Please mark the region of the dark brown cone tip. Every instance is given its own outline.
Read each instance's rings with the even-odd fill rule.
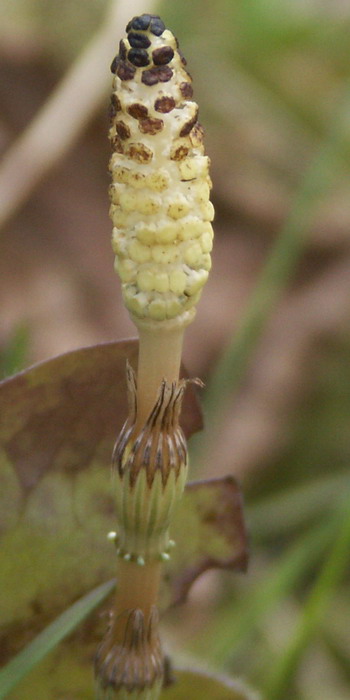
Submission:
[[[111,67],[112,73],[117,74],[121,81],[133,80],[136,70],[141,70],[143,83],[150,86],[171,80],[174,70],[167,64],[171,64],[176,51],[180,58],[183,67],[187,64],[178,47],[178,42],[175,36],[176,49],[169,45],[168,37],[164,37],[164,45],[159,46],[159,40],[155,45],[154,38],[161,38],[166,28],[160,17],[156,15],[145,14],[132,18],[126,27],[127,41],[120,40],[119,51],[112,62]]]

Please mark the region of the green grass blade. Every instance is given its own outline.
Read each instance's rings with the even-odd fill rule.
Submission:
[[[228,608],[226,604],[222,612],[218,612],[214,622],[210,627],[210,637],[212,641],[210,647],[210,661],[221,666],[223,661],[230,661],[248,645],[251,638],[264,621],[271,610],[280,604],[281,599],[286,598],[293,590],[310,572],[334,537],[338,521],[333,514],[328,519],[314,527],[288,549],[278,562],[272,563],[268,568],[268,572],[248,594],[241,596],[239,606],[235,600]],[[207,638],[204,634],[206,642],[199,642],[201,652],[208,650]]]
[[[115,585],[115,580],[103,584],[93,590],[84,596],[66,610],[47,627],[31,642],[21,651],[0,671],[0,699],[4,698],[34,666],[44,658],[51,650],[77,627],[92,611],[98,604],[102,602],[113,589]]]
[[[277,240],[257,285],[244,318],[231,343],[227,348],[211,379],[206,391],[204,404],[208,416],[215,412],[219,403],[231,392],[236,390],[246,368],[252,351],[255,347],[267,320],[282,292],[289,282],[301,253],[314,208],[331,185],[336,173],[336,165],[342,165],[342,159],[337,159],[340,142],[326,144],[306,175],[300,191],[293,208]]]
[[[332,660],[338,668],[342,676],[350,686],[350,660],[348,651],[345,645],[343,647],[339,640],[333,638],[331,634],[324,632],[323,635],[323,641],[325,644],[330,656]]]
[[[5,378],[21,370],[25,365],[27,359],[30,337],[30,331],[28,326],[23,323],[18,324],[9,340],[7,346],[2,351],[0,355],[0,379]]]
[[[346,470],[333,475],[322,476],[263,498],[249,505],[246,510],[249,528],[254,535],[254,539],[258,541],[264,540],[268,537],[283,536],[298,528],[304,526],[315,518],[319,517],[332,510],[350,487],[350,472]]]
[[[208,383],[204,398],[204,410],[208,427],[203,453],[212,440],[212,435],[216,433],[221,421],[222,413],[229,396],[236,391],[246,371],[253,352],[256,347],[268,319],[284,290],[290,281],[302,252],[307,233],[316,208],[327,194],[340,170],[344,167],[344,152],[347,148],[346,125],[350,95],[348,84],[344,99],[336,111],[336,115],[330,127],[328,135],[303,178],[291,210],[279,234],[262,273],[243,318],[231,341],[226,348]],[[191,443],[193,448],[200,446],[196,440]]]
[[[316,631],[326,613],[333,593],[346,571],[349,563],[350,551],[350,518],[349,499],[342,509],[342,518],[334,545],[313,587],[302,612],[291,641],[280,657],[275,660],[274,666],[267,680],[265,688],[265,696],[271,700],[278,700],[286,696],[291,679],[294,675],[305,648]]]

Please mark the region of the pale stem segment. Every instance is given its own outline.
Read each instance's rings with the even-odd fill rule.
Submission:
[[[158,329],[141,327],[139,331],[139,353],[137,377],[137,417],[136,430],[144,424],[154,406],[161,383],[165,378],[168,383],[178,381],[181,361],[184,331],[184,327],[177,327],[169,330],[165,328]]]
[[[161,562],[155,561],[146,562],[145,566],[140,567],[135,561],[127,562],[120,558],[118,562],[117,583],[114,610],[117,617],[128,610],[139,609],[144,613],[145,621],[149,621],[152,606],[157,605],[158,594],[161,574]],[[120,624],[117,629],[117,634],[116,641],[122,643],[125,633],[125,626],[127,622],[127,617],[124,617],[125,625]]]

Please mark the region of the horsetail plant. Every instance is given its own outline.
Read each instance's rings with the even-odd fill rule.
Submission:
[[[120,41],[119,52],[112,63],[113,83],[110,136],[113,153],[110,162],[112,181],[110,188],[113,249],[116,255],[115,268],[121,280],[123,300],[139,332],[139,357],[136,377],[131,367],[127,367],[129,414],[113,452],[113,482],[119,531],[112,534],[118,552],[118,585],[108,631],[98,650],[95,663],[98,699],[153,700],[159,697],[164,678],[164,660],[159,638],[157,603],[162,564],[168,560],[174,543],[168,538],[172,512],[183,491],[187,474],[188,458],[185,438],[178,421],[186,382],[179,377],[184,329],[191,322],[211,265],[213,207],[210,201],[209,158],[204,154],[203,131],[198,121],[198,106],[193,100],[192,82],[176,39],[158,16],[144,14],[132,19],[126,27],[127,37]]]

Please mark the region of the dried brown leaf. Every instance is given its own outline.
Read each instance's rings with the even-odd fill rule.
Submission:
[[[171,592],[170,604],[176,604],[184,601],[193,582],[204,572],[211,568],[228,569],[238,571],[245,571],[247,564],[248,556],[247,537],[244,523],[242,495],[239,487],[232,475],[222,478],[192,482],[187,485],[184,495],[177,509],[171,530],[172,535],[176,543],[167,570],[167,582]]]

